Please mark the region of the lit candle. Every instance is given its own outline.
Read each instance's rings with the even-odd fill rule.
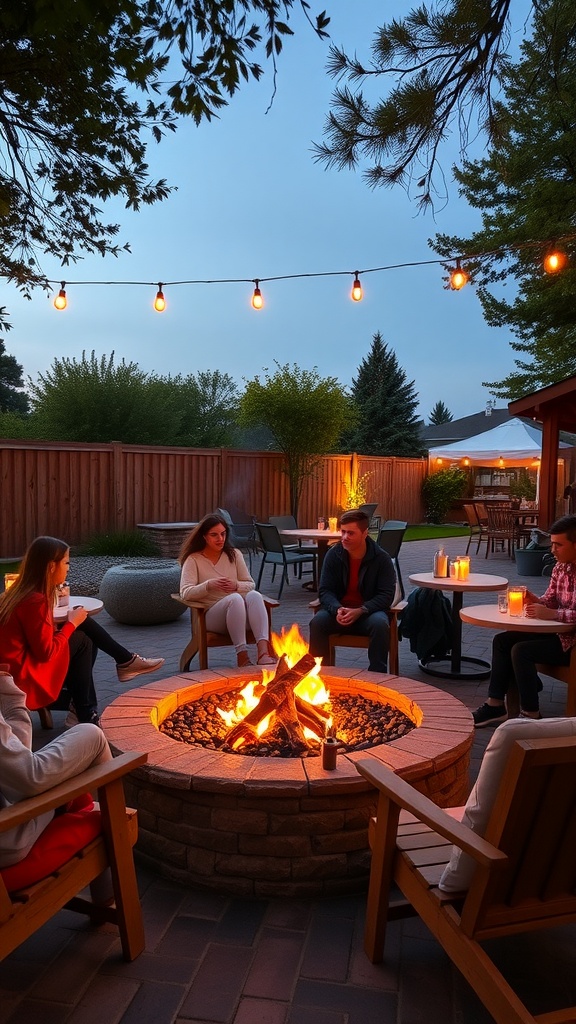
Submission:
[[[518,617],[522,617],[523,612],[525,588],[521,587],[517,587],[508,590],[508,608],[510,616]]]
[[[4,581],[5,591],[9,590],[19,578],[19,573],[5,573],[4,576]]]
[[[337,531],[337,526],[338,522],[337,517],[329,517],[329,529],[332,533]]]
[[[458,556],[459,578],[460,580],[464,581],[468,579],[470,571],[470,560],[469,556]]]

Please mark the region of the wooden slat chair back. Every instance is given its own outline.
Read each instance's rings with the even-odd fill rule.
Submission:
[[[179,594],[171,594],[173,599],[185,605],[190,609],[191,637],[180,658],[179,666],[180,670],[186,672],[190,670],[191,661],[198,653],[200,669],[208,669],[208,648],[232,646],[232,641],[229,635],[210,631],[207,627],[205,618],[207,609],[197,603],[184,600]],[[279,606],[279,602],[262,594],[268,616],[269,636],[271,629],[271,610]],[[252,632],[248,629],[246,635],[248,644],[252,644],[256,642]]]
[[[554,1024],[576,1020],[576,1006],[533,1017],[499,971],[480,941],[576,922],[576,735],[557,738],[517,740],[513,742],[483,838],[454,818],[454,812],[442,810],[375,759],[357,761],[357,770],[379,790],[376,819],[371,828],[372,860],[365,939],[365,950],[373,963],[382,959],[387,920],[417,913],[476,992],[497,1024],[533,1024],[538,1021]],[[446,893],[437,888],[440,876],[450,857],[453,843],[475,859],[476,866],[468,892]],[[400,903],[389,903],[388,892],[394,882],[406,898]]]
[[[9,892],[0,875],[0,960],[7,956],[63,907],[86,914],[97,923],[112,922],[119,928],[124,959],[133,960],[142,952],[145,943],[141,909],[134,866],[132,848],[137,838],[137,812],[125,807],[122,776],[146,762],[148,754],[128,753],[103,764],[89,769],[38,796],[21,801],[0,811],[0,831],[7,831],[96,788],[102,817],[102,833],[48,877],[25,889]],[[76,895],[107,868],[111,869],[115,906],[102,907]]]
[[[399,639],[398,618],[408,602],[402,600],[395,604],[389,611],[390,634],[389,641],[388,668],[391,675],[399,675]],[[364,649],[368,650],[369,637],[343,633],[335,633],[329,635],[329,657],[328,664],[334,667],[337,647]],[[318,598],[308,604],[315,614],[321,607],[321,603]]]
[[[462,505],[470,528],[470,533],[466,550],[467,555],[473,538],[477,538],[476,555],[479,551],[482,540],[487,540],[487,527],[482,526],[478,513],[477,506],[471,503]]]
[[[501,542],[502,546],[507,545],[508,556],[511,557],[513,552],[513,547],[517,540],[517,526],[516,521],[512,515],[509,507],[498,506],[494,507],[489,506],[487,509],[488,524],[487,529],[487,534],[486,559],[488,556],[489,552],[494,552],[496,543]]]

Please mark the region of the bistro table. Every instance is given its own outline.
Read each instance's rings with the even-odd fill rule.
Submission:
[[[485,660],[462,655],[462,620],[461,615],[464,592],[480,592],[504,590],[509,583],[505,577],[481,573],[470,573],[466,580],[436,577],[430,572],[413,574],[409,578],[411,583],[421,587],[452,592],[452,642],[450,659],[435,659],[426,663],[420,662],[422,670],[432,675],[454,679],[484,679],[490,674],[490,664]]]
[[[521,616],[512,616],[507,612],[502,614],[495,605],[477,605],[464,608],[459,612],[462,621],[477,626],[494,629],[500,631],[510,631],[526,633],[560,633],[573,631],[575,624],[551,620],[546,620]],[[516,717],[519,711],[519,698],[516,684],[511,681],[506,697],[506,705],[509,717]]]
[[[82,596],[70,595],[69,604],[65,606],[58,605],[54,611],[54,618],[55,622],[62,622],[67,620],[69,609],[78,606],[82,606],[86,611],[89,616],[96,615],[103,609],[103,602],[99,599],[87,596]]]
[[[330,543],[341,539],[341,534],[340,530],[333,531],[329,530],[309,529],[285,529],[280,531],[281,538],[288,540],[306,540],[316,542],[318,547],[318,556],[317,575],[319,582],[323,561]]]

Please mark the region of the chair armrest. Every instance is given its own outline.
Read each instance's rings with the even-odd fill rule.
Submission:
[[[424,795],[420,793],[383,764],[373,758],[359,759],[355,764],[356,770],[379,790],[380,794],[401,808],[409,811],[421,821],[459,848],[473,857],[476,862],[485,867],[509,860],[506,855],[460,822],[451,817]]]
[[[4,832],[17,826],[48,811],[64,805],[74,798],[88,791],[103,787],[115,781],[146,762],[148,757],[148,753],[125,753],[108,762],[92,767],[56,786],[40,794],[23,800],[0,811],[0,832]]]
[[[280,607],[280,603],[278,600],[274,599],[262,594],[263,601],[265,605],[269,607],[270,609]]]
[[[201,603],[187,600],[183,598],[178,594],[171,594],[171,596],[174,600],[178,601],[187,607],[196,609],[200,611],[205,611],[208,609]],[[280,606],[280,602],[274,599],[262,594],[263,601],[265,605],[271,608],[275,608]]]

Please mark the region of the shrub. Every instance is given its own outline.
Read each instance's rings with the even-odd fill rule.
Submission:
[[[77,548],[76,553],[81,556],[144,557],[153,557],[161,555],[158,547],[147,535],[137,530],[131,531],[121,531],[96,534]]]
[[[467,484],[467,475],[463,470],[456,468],[450,468],[430,474],[422,484],[422,495],[426,510],[426,518],[428,522],[439,524],[444,522],[452,501],[463,495]]]

